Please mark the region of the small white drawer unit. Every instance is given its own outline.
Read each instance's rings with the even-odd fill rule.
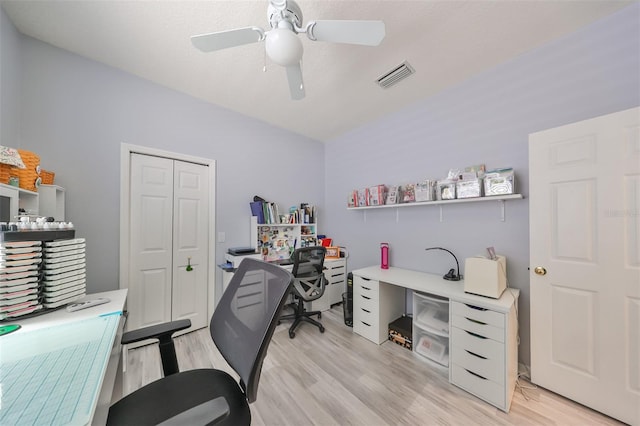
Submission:
[[[327,280],[327,288],[324,292],[328,293],[329,302],[329,306],[342,302],[342,295],[346,290],[346,259],[344,258],[333,260],[326,260],[324,264],[325,269],[324,273]]]
[[[353,286],[353,306],[354,316],[353,331],[358,334],[375,343],[380,344],[388,339],[388,324],[399,317],[404,313],[404,289],[399,287],[387,284],[374,280],[355,275]]]
[[[510,407],[517,374],[517,350],[516,333],[517,329],[515,308],[505,313],[468,303],[451,301],[451,344],[450,348],[451,364],[449,372],[450,382],[507,412]]]

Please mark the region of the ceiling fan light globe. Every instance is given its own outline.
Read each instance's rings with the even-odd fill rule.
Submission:
[[[274,62],[282,66],[291,66],[299,63],[303,53],[303,47],[300,38],[291,30],[283,28],[277,28],[270,31],[267,35],[265,48],[268,56]]]

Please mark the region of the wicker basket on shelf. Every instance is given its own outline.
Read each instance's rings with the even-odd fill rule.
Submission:
[[[55,172],[49,171],[42,169],[40,171],[40,175],[42,182],[40,183],[47,185],[53,185],[54,183],[55,176]]]
[[[13,170],[15,168],[21,168],[25,167],[18,150],[14,148],[4,146],[0,146],[0,183],[5,184],[10,183],[10,177],[17,177]]]
[[[18,151],[26,168],[24,169],[20,169],[14,166],[11,171],[11,175],[19,178],[19,187],[31,191],[37,191],[37,187],[40,182],[36,182],[39,177],[40,167],[40,157],[32,152],[18,149]]]
[[[9,179],[12,175],[12,171],[13,167],[7,164],[0,163],[0,183],[7,184],[9,183]]]

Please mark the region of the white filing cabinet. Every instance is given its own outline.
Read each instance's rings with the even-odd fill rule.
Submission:
[[[467,303],[451,301],[451,364],[449,374],[450,382],[460,387],[505,411],[509,410],[517,374],[517,329],[515,309],[505,313]]]
[[[329,306],[342,302],[342,295],[346,290],[346,258],[334,259],[325,260],[324,265],[325,269],[324,273],[327,280],[327,289],[324,290],[328,294]]]
[[[438,275],[391,267],[386,271],[377,266],[354,270],[353,331],[378,345],[388,340],[388,324],[404,314],[405,289],[414,290],[413,348],[416,353],[449,367],[449,381],[504,411],[509,411],[517,377],[517,305],[519,294],[518,289],[507,289],[498,300],[464,293],[464,283],[447,281]]]
[[[353,293],[353,308],[354,316],[353,331],[370,340],[378,344],[382,343],[388,339],[388,324],[399,317],[404,313],[404,288],[386,284],[375,280],[362,277],[354,274]]]

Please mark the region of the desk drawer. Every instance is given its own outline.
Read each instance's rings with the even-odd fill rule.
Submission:
[[[499,358],[490,358],[484,357],[462,348],[453,344],[450,351],[451,357],[451,363],[459,365],[469,371],[477,374],[501,385],[505,383],[505,369],[504,362]]]
[[[467,317],[463,317],[455,314],[452,317],[452,325],[461,329],[496,341],[503,342],[505,341],[505,331],[503,327],[498,327],[488,324]]]
[[[451,306],[454,315],[468,318],[482,323],[491,325],[500,328],[505,328],[505,315],[502,313],[479,307],[468,304],[452,301]]]
[[[368,317],[368,318],[363,317],[360,315],[354,315],[353,328],[354,332],[371,341],[377,344],[379,344],[378,338],[379,334],[379,327],[377,322],[369,321],[373,318]]]
[[[379,285],[378,281],[366,279],[355,275],[354,280],[354,286],[353,288],[354,292],[354,296],[358,295],[362,295],[370,299],[378,300],[379,290]]]
[[[473,373],[458,365],[452,363],[451,368],[451,382],[456,385],[481,398],[493,404],[502,409],[505,409],[505,389],[504,385],[499,384]]]
[[[489,359],[496,360],[500,365],[504,365],[505,359],[505,345],[503,343],[471,333],[454,326],[451,329],[451,341],[456,350],[467,350],[475,354]]]

